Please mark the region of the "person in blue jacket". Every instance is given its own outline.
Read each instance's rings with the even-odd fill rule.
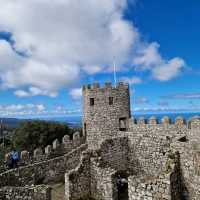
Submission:
[[[19,154],[16,150],[15,148],[11,153],[11,158],[12,168],[14,168],[18,167],[19,155]]]

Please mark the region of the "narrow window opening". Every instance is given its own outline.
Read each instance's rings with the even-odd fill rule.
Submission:
[[[87,137],[87,127],[85,122],[84,125],[84,136]]]
[[[90,106],[94,106],[94,98],[90,98]]]
[[[113,103],[113,97],[109,97],[109,105],[112,105]]]
[[[126,131],[127,130],[126,127],[126,118],[120,118],[119,121],[119,130],[122,131]]]

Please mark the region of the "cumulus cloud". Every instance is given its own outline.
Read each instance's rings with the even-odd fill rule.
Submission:
[[[43,104],[9,104],[7,105],[0,105],[0,116],[3,117],[14,117],[29,118],[48,117],[58,116],[75,115],[80,115],[81,111],[80,109],[69,109],[63,106],[59,106],[47,107]]]
[[[57,96],[57,92],[51,92],[47,90],[42,90],[39,88],[35,87],[31,87],[27,90],[17,90],[13,93],[17,96],[20,97],[26,97],[37,96],[46,95],[51,97],[55,97]]]
[[[99,72],[104,71],[104,68],[101,66],[96,65],[90,66],[92,65],[87,65],[83,67],[84,71],[85,71],[90,75],[95,74]]]
[[[0,14],[0,31],[6,31],[12,33],[13,47],[9,44],[5,42],[0,46],[1,52],[5,52],[0,57],[4,57],[3,61],[0,59],[0,68],[4,68],[5,74],[1,77],[4,88],[18,88],[26,86],[30,87],[35,87],[45,92],[38,92],[39,96],[40,94],[48,95],[56,92],[61,88],[68,85],[79,77],[80,67],[88,74],[94,74],[103,70],[98,66],[108,67],[112,61],[115,55],[118,63],[122,64],[127,61],[129,52],[137,37],[137,32],[131,24],[123,19],[123,11],[126,6],[126,0],[117,1],[113,0],[109,1],[105,0],[100,1],[96,0],[86,0],[82,2],[75,0],[65,1],[61,0],[50,2],[46,0],[42,1],[36,0],[6,1],[0,0],[1,7]],[[26,96],[35,95],[29,91],[16,91],[16,95]],[[26,57],[19,56],[15,51],[22,52]]]
[[[175,58],[171,60],[164,60],[160,55],[158,51],[158,44],[154,43],[150,44],[145,44],[140,38],[140,34],[134,24],[128,21],[123,18],[124,13],[127,6],[127,0],[86,0],[82,1],[76,0],[59,0],[50,2],[46,0],[22,0],[18,1],[8,0],[0,0],[0,30],[11,33],[12,44],[4,41],[0,41],[0,82],[2,88],[12,88],[16,90],[15,95],[23,97],[38,95],[46,95],[54,97],[62,87],[69,87],[80,78],[80,73],[85,73],[90,75],[104,71],[108,73],[113,62],[113,57],[115,57],[118,69],[122,71],[124,64],[131,63],[134,56],[134,64],[139,66],[142,69],[150,68],[154,78],[164,81],[173,78],[181,71],[184,61],[180,58]],[[137,51],[137,56],[133,55]]]
[[[28,116],[34,115],[38,115],[46,112],[46,107],[42,104],[11,104],[9,105],[0,105],[0,116],[8,117],[12,116],[25,116],[30,115]]]
[[[146,45],[140,49],[139,50],[137,54],[134,58],[133,61],[134,65],[136,65],[136,69],[145,70],[149,70],[152,74],[153,78],[160,81],[167,81],[174,78],[179,75],[182,70],[185,66],[185,62],[182,58],[176,57],[169,60],[166,60],[160,55],[159,50],[159,44],[154,42],[150,44]]]
[[[120,80],[128,83],[131,85],[140,84],[143,82],[141,78],[139,77],[134,76],[132,77],[121,77]]]
[[[71,90],[70,93],[71,97],[75,100],[80,100],[82,96],[82,88],[75,88]]]
[[[185,65],[185,63],[183,59],[179,58],[175,58],[165,62],[162,63],[164,64],[161,64],[153,68],[152,73],[153,71],[153,77],[161,81],[167,81],[171,79],[176,77],[177,76],[181,73],[181,71]]]

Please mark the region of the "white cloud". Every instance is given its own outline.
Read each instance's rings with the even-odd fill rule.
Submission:
[[[46,95],[52,97],[56,97],[57,95],[57,93],[55,92],[50,92],[46,90],[42,90],[36,87],[31,87],[27,90],[17,90],[13,93],[17,96],[20,97],[29,97],[33,96]]]
[[[174,78],[179,75],[182,70],[185,66],[185,62],[182,58],[176,57],[169,60],[165,60],[160,54],[159,51],[159,44],[155,43],[147,44],[149,45],[144,45],[140,50],[139,48],[138,54],[134,57],[133,62],[135,66],[136,64],[136,69],[145,70],[150,70],[154,79],[161,81],[167,81]]]
[[[87,65],[83,67],[84,71],[85,71],[89,74],[91,74],[89,75],[95,74],[104,70],[102,66],[94,65],[93,66],[89,65],[91,66]]]
[[[153,77],[158,80],[163,81],[167,81],[173,78],[174,78],[180,74],[182,70],[185,65],[185,63],[183,59],[179,58],[175,58],[168,61],[169,62],[164,62],[164,63],[153,68],[152,73],[153,73]]]
[[[42,104],[12,104],[8,105],[0,105],[0,116],[7,117],[21,116],[25,116],[29,115],[29,116],[33,115],[37,115],[42,114],[46,112],[46,107]]]
[[[76,100],[77,100],[81,99],[82,95],[82,88],[75,88],[71,90],[70,93],[71,97]]]
[[[144,70],[146,69],[150,69],[152,66],[157,65],[160,63],[162,63],[162,59],[158,51],[159,45],[159,44],[154,42],[154,43],[149,44],[141,47],[142,48],[138,50],[138,55],[135,57],[134,58],[133,63],[137,66]]]
[[[108,67],[112,61],[115,55],[118,63],[122,64],[126,62],[131,48],[137,38],[137,32],[131,24],[123,19],[123,12],[126,5],[126,0],[121,0],[117,1],[113,0],[91,0],[80,1],[76,0],[61,0],[50,2],[46,0],[42,1],[36,0],[22,0],[18,1],[8,0],[6,1],[0,0],[1,7],[0,14],[0,31],[4,31],[11,32],[15,50],[26,53],[28,57],[24,58],[20,56],[5,42],[3,48],[1,42],[0,51],[4,52],[0,57],[0,68],[4,68],[5,74],[0,76],[4,88],[8,88],[35,87],[42,91],[37,94],[41,94],[46,95],[57,92],[60,88],[69,86],[73,81],[78,79],[81,65],[85,73],[94,74],[103,70],[97,66]],[[16,95],[26,96],[35,95],[28,91],[16,91]],[[86,66],[94,66],[92,67],[84,67]]]
[[[123,17],[127,4],[127,0],[86,0],[82,1],[76,0],[59,0],[50,2],[46,0],[20,0],[16,1],[10,0],[0,0],[0,31],[6,31],[12,33],[13,46],[4,41],[0,41],[0,75],[1,87],[15,89],[15,95],[23,97],[27,96],[46,95],[54,97],[61,88],[69,87],[80,78],[80,73],[85,73],[90,75],[104,71],[108,73],[115,57],[118,69],[117,70],[123,69],[123,64],[131,63],[133,56],[133,52],[139,52],[134,60],[134,64],[139,65],[141,69],[152,68],[153,77],[160,80],[168,80],[176,76],[182,67],[181,59],[175,58],[171,60],[164,60],[160,55],[158,51],[159,45],[155,43],[149,44],[145,44],[140,38],[140,34],[131,22],[127,21]],[[20,56],[16,51],[26,54],[26,57]],[[165,77],[162,73],[167,74]]]
[[[131,85],[137,84],[141,84],[143,82],[141,78],[139,77],[134,76],[132,77],[128,78],[130,77],[121,77],[120,79],[125,82],[129,83]]]
[[[81,110],[79,109],[69,109],[63,106],[49,107],[47,107],[43,104],[10,104],[6,105],[0,105],[0,117],[9,117],[28,118],[49,117],[53,117],[60,116],[65,115],[63,116],[70,115],[79,115],[81,114]]]

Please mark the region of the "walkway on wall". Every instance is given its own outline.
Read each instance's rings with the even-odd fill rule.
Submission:
[[[64,195],[65,195],[64,190],[65,190],[64,183],[56,183],[58,184],[51,185],[52,190],[51,194],[52,200],[65,200]]]

